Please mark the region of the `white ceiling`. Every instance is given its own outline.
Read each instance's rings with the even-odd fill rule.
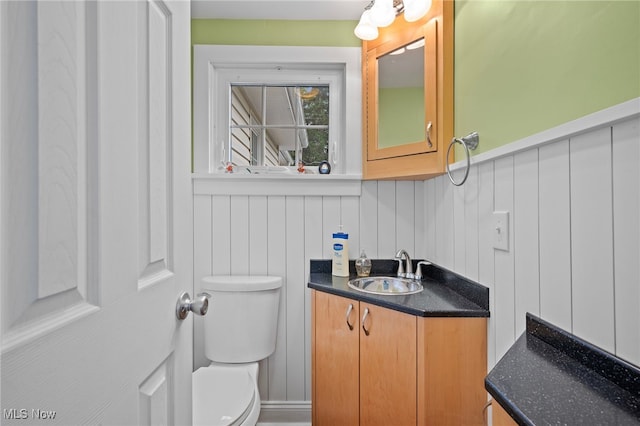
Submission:
[[[358,20],[364,9],[371,2],[367,0],[192,0],[191,5],[192,18],[243,19],[283,19],[306,20]]]

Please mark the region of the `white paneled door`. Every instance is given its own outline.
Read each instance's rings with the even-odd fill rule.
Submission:
[[[175,316],[175,305],[180,291],[192,291],[192,229],[190,165],[189,39],[190,22],[188,1],[82,1],[0,1],[0,135],[0,194],[1,394],[1,424],[191,424],[192,317],[180,322]]]

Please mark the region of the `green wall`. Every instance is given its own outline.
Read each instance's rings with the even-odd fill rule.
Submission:
[[[353,34],[353,30],[358,23],[353,21],[302,21],[280,20],[233,20],[211,19],[193,19],[191,23],[191,32],[192,44],[251,45],[261,45],[322,46],[351,47],[361,47],[361,41]]]
[[[480,145],[475,155],[583,116],[640,96],[640,1],[595,1],[455,0],[455,136],[463,136],[472,131],[480,132]],[[360,46],[360,41],[353,35],[354,21],[218,20],[193,19],[192,24],[192,44],[229,44],[319,46]]]
[[[457,0],[455,7],[455,136],[462,136],[472,131],[479,131],[480,145],[477,153],[497,147],[600,110],[640,96],[640,1],[551,1]]]

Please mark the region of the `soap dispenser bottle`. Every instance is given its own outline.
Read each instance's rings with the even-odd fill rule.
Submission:
[[[364,249],[363,249],[359,258],[355,262],[355,266],[358,277],[368,277],[370,273],[371,269],[371,260],[367,256]]]
[[[348,243],[348,234],[342,231],[342,225],[340,225],[340,231],[336,233],[333,233],[332,256],[332,275],[343,277],[349,277],[349,266]]]

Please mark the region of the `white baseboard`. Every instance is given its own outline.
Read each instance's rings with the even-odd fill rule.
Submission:
[[[260,425],[274,425],[285,424],[289,426],[293,423],[297,425],[311,425],[311,401],[263,401],[261,407],[261,411],[258,423]]]

